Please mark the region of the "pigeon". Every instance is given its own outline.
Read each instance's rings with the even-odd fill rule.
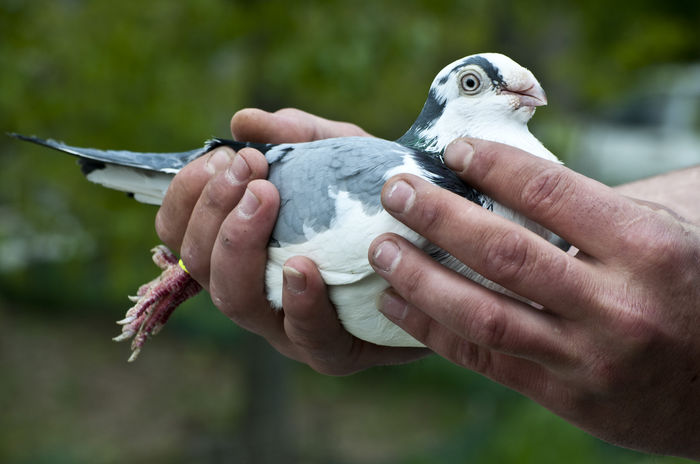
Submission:
[[[413,347],[423,345],[382,315],[377,308],[377,297],[389,284],[373,271],[367,256],[371,241],[382,233],[391,232],[401,235],[444,265],[489,288],[506,293],[505,289],[486,279],[394,218],[381,207],[380,194],[383,184],[398,173],[410,173],[451,191],[537,233],[563,249],[568,245],[557,235],[493,200],[465,183],[445,165],[442,156],[447,145],[459,137],[474,137],[507,144],[553,162],[559,161],[527,128],[536,108],[548,103],[544,91],[532,73],[505,55],[494,53],[481,53],[457,60],[442,69],[431,84],[426,102],[416,120],[404,135],[394,141],[370,137],[339,137],[303,143],[262,144],[211,138],[202,148],[178,153],[146,153],[73,147],[60,142],[13,134],[17,138],[36,143],[78,156],[83,171],[89,180],[113,189],[129,192],[135,199],[145,203],[160,204],[173,176],[189,162],[221,146],[232,147],[236,152],[246,146],[261,150],[269,164],[269,179],[279,190],[281,202],[278,217],[269,242],[266,275],[267,296],[273,308],[282,309],[282,266],[289,257],[300,255],[307,256],[316,263],[325,282],[341,323],[353,336],[379,345]],[[123,331],[115,340],[120,341],[133,337],[130,361],[135,359],[147,338],[159,331],[178,305],[201,289],[175,255],[161,244],[153,250],[153,259],[164,271],[159,277],[141,287],[132,299],[135,304],[120,322]]]

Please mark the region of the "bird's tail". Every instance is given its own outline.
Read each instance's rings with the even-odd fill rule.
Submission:
[[[66,153],[77,156],[82,171],[89,180],[109,188],[127,192],[140,202],[160,205],[170,182],[176,173],[191,161],[220,146],[228,146],[236,151],[245,147],[253,147],[266,152],[272,145],[241,142],[216,138],[210,140],[201,148],[183,152],[167,153],[144,153],[120,150],[103,150],[70,146],[58,141],[13,133],[7,134],[20,140],[34,143]]]

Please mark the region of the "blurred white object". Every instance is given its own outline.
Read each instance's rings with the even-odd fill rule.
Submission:
[[[609,184],[614,185],[693,165],[700,164],[700,65],[687,66],[669,66],[649,71],[638,91],[617,103],[610,113],[583,125],[576,137],[571,151],[572,159],[568,164],[575,170]]]

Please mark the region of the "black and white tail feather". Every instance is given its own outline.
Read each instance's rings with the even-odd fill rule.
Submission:
[[[218,138],[209,139],[202,148],[182,152],[162,153],[147,153],[122,150],[103,150],[71,146],[59,141],[14,133],[7,134],[17,139],[48,147],[78,157],[78,162],[83,173],[90,181],[112,189],[125,192],[138,201],[147,204],[160,205],[173,176],[189,162],[218,147],[227,146],[237,151],[245,147],[253,147],[264,153],[274,145],[248,142],[240,142]]]

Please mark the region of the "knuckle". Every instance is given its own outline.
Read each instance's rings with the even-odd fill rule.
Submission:
[[[324,375],[335,376],[339,376],[346,375],[356,370],[357,361],[356,357],[359,352],[357,349],[357,344],[353,342],[348,348],[347,352],[343,349],[329,349],[329,346],[334,345],[332,341],[311,337],[312,338],[300,339],[295,338],[291,340],[295,347],[297,352],[302,353],[302,357],[311,368]]]
[[[555,217],[558,213],[562,205],[564,200],[572,195],[571,191],[574,187],[572,180],[565,170],[557,166],[543,170],[526,181],[521,191],[521,200],[527,211],[535,214],[539,217]]]
[[[269,166],[265,157],[260,151],[254,148],[247,147],[240,150],[238,154],[248,166],[250,170],[250,174],[249,179],[263,179],[267,177],[268,169]]]
[[[454,209],[449,201],[442,201],[434,195],[425,195],[416,202],[416,208],[412,208],[415,212],[415,224],[421,231],[423,235],[431,236],[438,233],[445,228],[445,226],[453,223],[452,217]],[[469,207],[471,203],[467,203],[464,207]]]
[[[685,234],[680,225],[659,219],[655,213],[644,213],[631,221],[627,226],[620,229],[620,237],[621,247],[626,255],[635,257],[635,261],[655,275],[676,275],[681,263],[686,263],[696,249],[686,238]]]
[[[625,216],[623,220],[616,224],[621,244],[628,251],[638,253],[646,253],[647,249],[654,255],[653,247],[654,248],[660,245],[656,240],[657,231],[647,214],[634,214],[636,211]]]
[[[230,186],[230,184],[227,186],[224,180],[224,175],[218,175],[210,180],[205,187],[201,195],[200,200],[199,207],[206,211],[221,212],[227,212],[232,209],[229,197],[233,190]]]
[[[400,279],[401,291],[408,301],[414,301],[423,288],[424,280],[424,268],[413,266],[402,270]]]
[[[169,197],[172,192],[173,201],[179,202],[196,200],[200,195],[205,183],[200,180],[195,170],[196,166],[195,164],[200,160],[195,160],[194,162],[184,167],[173,179],[168,188],[167,194]]]
[[[498,299],[483,298],[471,299],[459,302],[447,310],[453,313],[452,318],[455,322],[454,327],[464,334],[467,339],[481,346],[496,350],[501,350],[507,348],[508,324],[506,314]]]
[[[314,320],[313,311],[295,311],[293,315],[289,309],[284,308],[285,318],[285,331],[292,343],[303,351],[319,359],[326,360],[329,349],[337,340],[332,338],[327,331],[319,330],[318,323],[318,314]]]
[[[488,374],[493,369],[493,360],[491,351],[475,343],[462,339],[461,339],[454,348],[454,361],[458,364],[467,368],[483,374]]]
[[[323,362],[313,359],[309,359],[307,362],[308,366],[318,373],[323,375],[334,376],[333,367],[327,363]]]
[[[685,259],[689,251],[683,238],[676,233],[677,231],[669,227],[662,227],[648,234],[652,236],[650,246],[650,250],[651,254],[659,258],[662,262],[671,263],[676,266]]]
[[[224,297],[222,299],[221,293],[216,282],[217,281],[212,281],[210,285],[209,293],[213,304],[226,315],[230,318],[229,313],[229,307],[225,303]]]
[[[340,364],[324,360],[314,359],[309,359],[308,362],[309,367],[310,367],[317,372],[323,375],[330,376],[343,376],[348,374],[352,370],[347,368],[344,364]]]
[[[498,237],[484,239],[484,273],[493,276],[503,283],[518,281],[522,273],[527,271],[526,266],[531,253],[529,244],[522,234],[517,231],[512,230]]]
[[[661,329],[647,314],[649,309],[639,306],[631,310],[622,311],[612,323],[612,328],[616,332],[618,341],[625,347],[625,355],[629,357],[636,357],[651,351],[651,347],[655,345],[659,339],[663,337],[663,333]]]
[[[430,205],[422,205],[418,208],[415,208],[416,211],[414,217],[416,226],[422,231],[424,235],[432,235],[435,231],[440,229],[441,221],[441,217],[439,207],[434,207]]]
[[[589,371],[587,377],[592,383],[591,393],[598,394],[612,395],[626,387],[623,374],[623,367],[613,357],[601,355],[590,363]]]
[[[583,388],[580,384],[572,385],[565,384],[557,387],[550,387],[547,397],[551,399],[551,403],[557,405],[557,413],[563,416],[574,417],[581,414],[581,411],[591,411],[600,401],[600,397],[588,388]]]
[[[202,196],[200,206],[203,210],[208,211],[224,211],[225,202],[223,202],[221,197],[217,195],[212,190],[214,189],[206,189]]]
[[[328,340],[322,339],[316,336],[316,335],[312,330],[308,330],[302,327],[295,327],[294,333],[289,333],[289,337],[295,345],[303,351],[312,355],[312,357],[320,362],[327,361],[327,356],[323,356],[324,350],[328,348]]]
[[[472,337],[473,341],[481,345],[497,350],[503,349],[505,345],[507,326],[506,319],[500,307],[492,305],[482,306],[482,310],[478,312],[479,316],[470,318],[468,329]]]
[[[293,117],[299,116],[305,113],[296,108],[292,107],[285,107],[275,111],[275,115],[276,114]]]
[[[630,383],[645,384],[653,373],[646,372],[640,367],[662,350],[665,343],[662,330],[642,316],[635,314],[627,314],[608,324],[615,341],[604,347],[597,344],[595,348],[590,348],[587,377],[592,382],[592,391],[609,395],[613,395],[623,393],[628,390]]]
[[[240,315],[242,312],[240,308],[228,301],[224,292],[222,292],[217,283],[216,280],[212,280],[209,287],[209,292],[212,303],[227,317],[240,325]]]
[[[416,339],[422,341],[427,347],[440,347],[445,345],[444,328],[441,324],[432,318],[428,318],[419,325],[413,325],[410,332]]]
[[[243,302],[239,301],[235,298],[231,298],[231,294],[225,282],[222,282],[217,279],[212,279],[209,285],[208,291],[212,302],[224,315],[243,329],[255,332],[256,327],[254,321],[251,317],[250,307],[248,302]]]

